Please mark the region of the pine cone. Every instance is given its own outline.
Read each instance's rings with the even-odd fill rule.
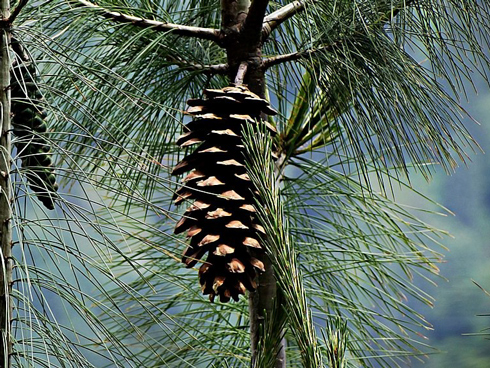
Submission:
[[[255,279],[257,270],[264,271],[263,263],[250,255],[249,248],[262,249],[258,234],[265,231],[256,219],[253,198],[254,188],[246,172],[244,161],[244,148],[242,140],[242,127],[246,124],[264,124],[275,135],[275,129],[260,118],[261,113],[276,114],[267,101],[252,93],[245,86],[238,87],[227,87],[220,90],[204,90],[206,99],[194,99],[188,101],[188,113],[193,116],[193,120],[185,126],[183,135],[177,140],[177,144],[182,147],[197,145],[196,149],[176,165],[172,174],[177,175],[190,171],[184,179],[184,186],[179,189],[174,197],[176,205],[186,200],[194,200],[174,229],[176,234],[186,231],[191,244],[185,250],[182,261],[188,267],[192,267],[207,253],[207,258],[199,270],[199,278],[203,293],[209,295],[212,302],[217,294],[222,302],[228,302],[232,297],[236,302],[240,294],[244,294],[246,290],[254,291],[256,287]]]
[[[29,169],[26,175],[31,189],[36,193],[39,200],[49,209],[54,209],[54,202],[51,193],[56,192],[58,188],[55,172],[52,163],[51,147],[44,135],[47,131],[46,114],[42,109],[39,102],[42,96],[35,82],[36,70],[22,46],[17,40],[12,39],[11,47],[17,56],[11,71],[11,92],[12,102],[11,107],[13,132],[19,139],[15,144],[22,162],[22,166]]]

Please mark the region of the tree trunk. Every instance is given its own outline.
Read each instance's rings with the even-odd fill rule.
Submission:
[[[254,0],[251,4],[250,0],[221,0],[223,45],[226,48],[229,68],[229,75],[230,81],[234,81],[240,66],[244,61],[248,64],[243,83],[248,86],[249,90],[265,99],[265,74],[262,61],[261,46],[262,22],[268,2],[263,0]],[[255,254],[264,264],[266,271],[258,277],[257,290],[249,294],[250,332],[251,341],[252,367],[256,362],[260,340],[268,339],[264,332],[268,330],[264,324],[266,316],[271,316],[273,308],[279,305],[276,301],[278,296],[277,285],[271,260],[266,254]],[[277,352],[274,367],[266,368],[286,368],[285,345],[285,338],[281,344],[273,350]]]
[[[1,124],[0,139],[0,227],[1,231],[0,238],[1,243],[0,248],[1,252],[0,257],[1,262],[0,279],[0,329],[1,335],[0,360],[2,368],[9,368],[11,365],[12,343],[11,328],[13,305],[11,298],[12,280],[12,219],[12,200],[10,174],[11,162],[11,149],[10,132],[11,128],[10,115],[10,62],[9,51],[10,25],[7,20],[10,15],[9,0],[0,0],[0,104],[1,109],[0,114]]]
[[[267,255],[258,256],[263,262],[266,271],[258,277],[257,290],[249,294],[249,308],[250,328],[251,346],[252,358],[251,356],[252,366],[254,366],[258,353],[258,344],[261,339],[268,339],[264,332],[266,330],[264,323],[266,316],[270,316],[274,307],[280,306],[280,299],[278,304],[274,302],[278,297],[277,283],[275,277],[272,262]],[[280,345],[274,349],[277,353],[274,367],[270,368],[286,368],[286,357],[285,350],[286,342],[284,337]]]

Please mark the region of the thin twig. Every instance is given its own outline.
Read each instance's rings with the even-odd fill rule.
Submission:
[[[8,23],[13,23],[16,18],[20,13],[23,7],[27,4],[29,0],[20,0],[18,4],[14,10],[12,12],[8,20],[10,22]]]
[[[173,65],[177,66],[183,69],[194,71],[198,71],[207,74],[226,74],[229,69],[229,65],[225,63],[221,64],[201,64],[185,60],[185,59],[177,55],[169,53],[163,57]]]
[[[205,73],[212,74],[219,74],[223,75],[228,73],[229,69],[229,65],[227,64],[202,65],[192,63],[189,64],[189,69],[191,69]]]
[[[193,71],[197,71],[201,72],[205,74],[213,74],[211,75],[217,74],[224,75],[228,73],[229,69],[228,64],[223,64],[203,65],[189,62],[176,59],[167,58],[167,60],[173,63],[173,65],[180,67],[184,69]]]
[[[234,82],[236,86],[242,85],[243,83],[246,72],[247,72],[248,64],[246,61],[243,61],[239,66],[237,74]]]
[[[164,31],[183,36],[187,36],[219,42],[220,38],[220,31],[216,29],[198,27],[188,26],[151,20],[124,14],[106,9],[90,2],[86,0],[78,0],[79,3],[85,5],[86,7],[98,10],[103,17],[117,22],[133,24],[134,25],[143,28],[151,28],[157,30]]]
[[[328,51],[329,48],[332,48],[332,44],[327,47],[324,47],[316,49],[311,49],[287,54],[279,55],[267,58],[263,60],[263,66],[266,70],[271,67],[282,63],[311,57],[314,53],[322,51]]]
[[[295,1],[277,10],[265,17],[263,22],[262,29],[262,40],[265,40],[271,33],[275,29],[281,24],[285,21],[293,16],[299,12],[304,10],[306,5],[306,0],[298,0],[300,1]]]

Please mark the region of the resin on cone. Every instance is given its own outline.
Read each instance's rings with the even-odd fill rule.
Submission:
[[[199,281],[204,294],[209,294],[211,301],[218,295],[221,302],[228,302],[231,298],[236,299],[247,290],[254,291],[256,287],[255,281],[256,271],[264,271],[264,266],[261,261],[251,256],[249,249],[263,250],[259,235],[263,230],[256,217],[253,198],[254,188],[246,172],[244,160],[244,148],[242,140],[242,130],[245,124],[264,124],[271,133],[276,134],[275,129],[260,118],[265,114],[272,115],[276,113],[269,105],[268,101],[251,92],[243,86],[210,89],[203,91],[206,98],[189,100],[188,114],[193,115],[193,120],[185,126],[183,135],[176,142],[181,147],[197,147],[174,167],[172,175],[187,173],[183,180],[184,184],[174,195],[175,204],[188,203],[189,207],[174,229],[176,234],[185,232],[190,241],[182,259],[187,267],[193,267],[199,261],[203,262],[199,269]]]

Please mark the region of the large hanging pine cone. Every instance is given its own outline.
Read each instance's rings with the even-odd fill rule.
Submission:
[[[199,268],[199,278],[203,293],[209,295],[212,301],[217,294],[222,302],[228,302],[232,298],[237,301],[239,295],[256,289],[255,280],[256,270],[264,271],[263,263],[250,255],[249,248],[262,249],[258,234],[265,232],[255,217],[253,193],[254,189],[245,169],[242,139],[242,127],[246,124],[265,124],[271,132],[275,133],[274,128],[260,118],[262,113],[275,114],[268,102],[251,92],[245,86],[227,87],[220,90],[204,90],[206,99],[188,100],[188,113],[193,116],[193,120],[185,126],[184,133],[176,143],[182,147],[197,145],[196,149],[175,166],[172,174],[177,175],[190,171],[184,179],[184,186],[179,189],[175,196],[175,203],[179,204],[186,200],[194,201],[176,226],[175,233],[181,233],[187,230],[187,235],[190,239],[190,244],[185,251],[182,260],[188,267],[192,267],[208,252],[206,261]]]
[[[51,147],[44,135],[48,129],[45,121],[46,115],[39,102],[42,96],[35,82],[36,70],[23,48],[17,40],[13,39],[11,46],[16,55],[11,72],[11,92],[12,102],[11,107],[13,131],[17,138],[15,144],[22,162],[22,166],[29,169],[26,176],[31,189],[36,193],[39,200],[49,209],[54,209],[54,203],[52,195],[58,188],[54,169],[52,163]]]

